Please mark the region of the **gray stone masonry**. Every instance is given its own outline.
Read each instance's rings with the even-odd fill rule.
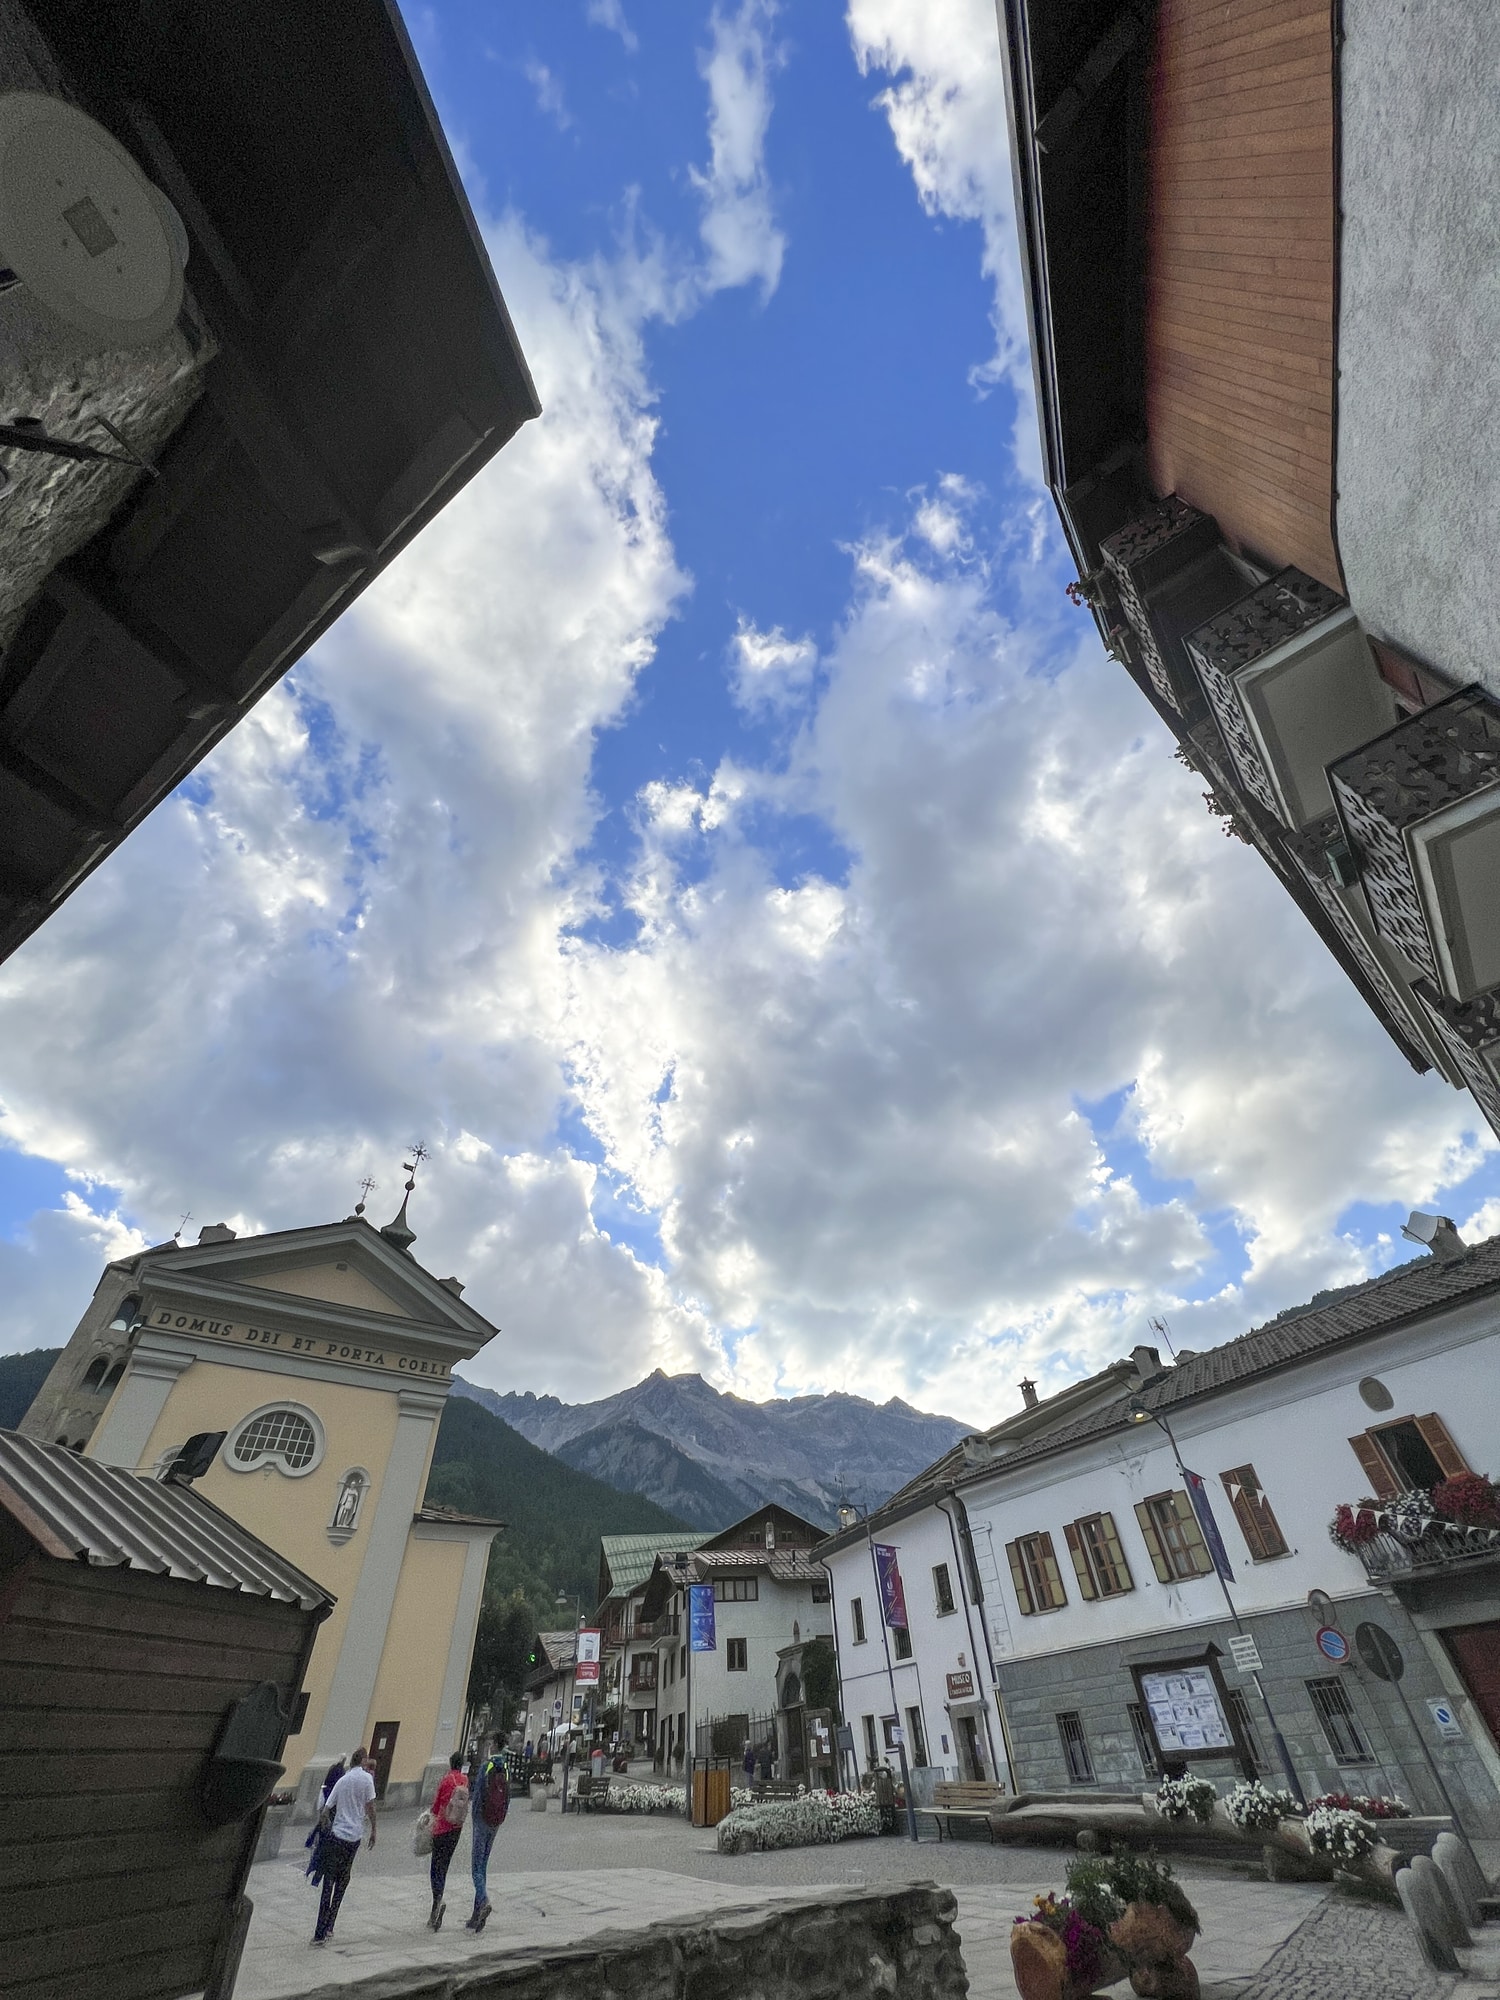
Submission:
[[[1365,1904],[1335,1897],[1322,1904],[1270,1958],[1257,1977],[1241,1990],[1240,2000],[1442,2000],[1453,1991],[1454,1978],[1429,1968],[1405,1916],[1382,1905]]]
[[[1434,1726],[1420,1743],[1396,1693],[1354,1660],[1340,1668],[1319,1654],[1311,1613],[1301,1608],[1246,1616],[1243,1626],[1257,1641],[1263,1664],[1262,1682],[1308,1796],[1330,1790],[1399,1792],[1417,1812],[1444,1812],[1422,1746],[1435,1760],[1470,1837],[1500,1837],[1500,1799],[1471,1743],[1442,1743]],[[1250,1677],[1234,1671],[1228,1648],[1233,1626],[1224,1615],[1167,1632],[999,1664],[997,1669],[1016,1757],[1018,1784],[1024,1790],[1063,1791],[1071,1785],[1056,1718],[1069,1710],[1080,1715],[1098,1787],[1139,1791],[1151,1785],[1136,1750],[1127,1708],[1138,1699],[1130,1664],[1190,1657],[1212,1643],[1218,1647],[1225,1686],[1243,1692],[1259,1754],[1261,1776],[1274,1785],[1283,1781],[1266,1715]],[[1340,1623],[1348,1636],[1366,1619],[1384,1626],[1400,1644],[1407,1663],[1402,1687],[1420,1730],[1428,1723],[1427,1699],[1447,1692],[1404,1609],[1374,1592],[1340,1604]],[[1338,1762],[1312,1703],[1309,1681],[1337,1681],[1347,1696],[1370,1760]],[[1194,1760],[1190,1768],[1225,1789],[1240,1775],[1232,1757]],[[1206,1593],[1212,1586],[1205,1580],[1186,1589]]]
[[[855,2000],[855,1996],[892,1996],[892,2000],[967,2000],[968,1982],[955,1928],[956,1901],[952,1891],[930,1883],[878,1891],[823,1890],[815,1901],[720,1914],[702,1921],[659,1924],[633,1934],[607,1933],[570,1945],[520,1947],[496,1961],[442,1971],[407,1971],[310,1990],[308,2000],[503,2000],[742,2000]]]

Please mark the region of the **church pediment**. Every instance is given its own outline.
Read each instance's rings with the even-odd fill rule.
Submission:
[[[258,1294],[261,1312],[303,1315],[326,1307],[328,1316],[352,1324],[378,1314],[394,1338],[403,1338],[399,1323],[407,1321],[412,1338],[434,1337],[475,1352],[498,1330],[448,1286],[428,1273],[410,1254],[393,1246],[362,1218],[312,1228],[173,1246],[147,1254],[139,1273],[147,1289],[183,1296],[193,1292],[225,1302],[237,1293],[248,1311]]]

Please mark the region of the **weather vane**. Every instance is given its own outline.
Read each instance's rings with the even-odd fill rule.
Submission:
[[[408,1193],[414,1190],[416,1169],[431,1156],[423,1143],[417,1142],[410,1150],[412,1159],[403,1163],[405,1171],[409,1177],[406,1183],[406,1189]]]

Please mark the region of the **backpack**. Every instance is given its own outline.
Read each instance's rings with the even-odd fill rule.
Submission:
[[[504,1823],[509,1808],[509,1786],[503,1765],[493,1758],[485,1766],[481,1777],[480,1810],[487,1825],[497,1828]]]
[[[444,1816],[448,1824],[455,1829],[462,1827],[466,1820],[470,1803],[470,1794],[467,1784],[463,1783],[454,1788],[444,1809]]]

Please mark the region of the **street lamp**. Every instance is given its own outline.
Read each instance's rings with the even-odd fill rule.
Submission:
[[[1291,1793],[1299,1805],[1305,1807],[1305,1796],[1286,1742],[1280,1730],[1257,1668],[1251,1671],[1251,1677],[1264,1710],[1275,1748]],[[1132,1426],[1153,1421],[1165,1434],[1171,1447],[1177,1468],[1191,1495],[1193,1479],[1183,1461],[1175,1436],[1167,1419],[1146,1404],[1139,1394],[1131,1398],[1127,1413]],[[1215,1560],[1214,1568],[1234,1629],[1239,1634],[1247,1636],[1223,1572]]]

